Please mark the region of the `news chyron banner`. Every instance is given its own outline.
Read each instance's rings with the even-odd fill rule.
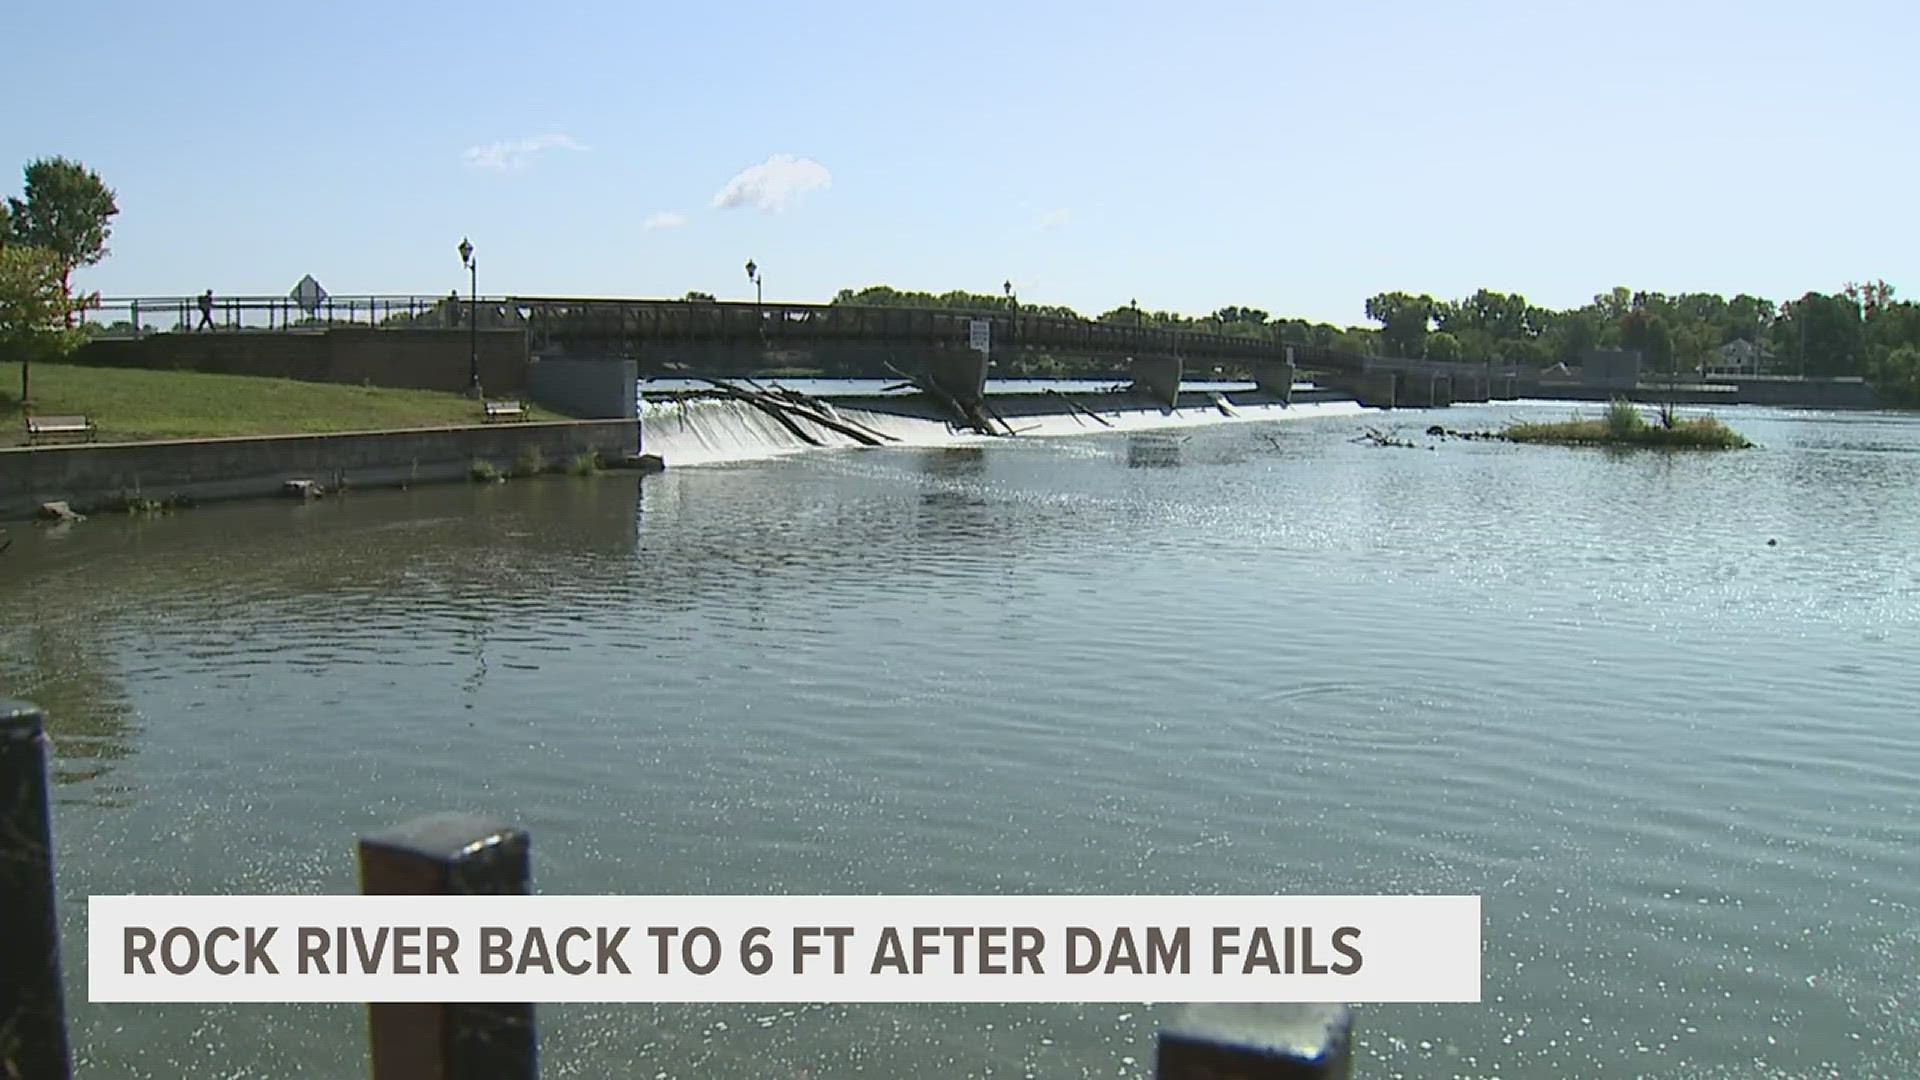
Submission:
[[[97,896],[89,899],[88,993],[95,1002],[1020,1002],[1478,1002],[1482,988],[1479,896],[650,896]]]

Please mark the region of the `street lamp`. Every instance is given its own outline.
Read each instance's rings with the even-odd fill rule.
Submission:
[[[1008,279],[1003,284],[1003,290],[1009,302],[1010,312],[1010,321],[1008,337],[1008,351],[1009,359],[1017,362],[1018,352],[1018,301],[1012,281]],[[1003,372],[1003,376],[1008,373]]]
[[[756,287],[756,305],[762,304],[762,283],[758,267],[754,261],[750,258],[745,265],[746,274]]]
[[[470,294],[469,298],[470,312],[470,375],[468,393],[475,398],[482,396],[478,365],[477,330],[477,260],[474,256],[474,247],[464,236],[458,248],[463,264],[470,271]]]

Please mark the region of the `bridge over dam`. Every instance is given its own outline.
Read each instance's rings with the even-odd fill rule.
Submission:
[[[825,304],[522,296],[488,297],[328,296],[311,303],[291,297],[226,297],[168,297],[106,300],[86,314],[91,342],[74,358],[82,363],[191,369],[439,389],[464,389],[475,369],[490,392],[529,389],[531,365],[540,361],[630,361],[642,377],[686,375],[728,377],[802,368],[829,377],[898,378],[965,407],[981,401],[990,368],[1010,377],[1035,356],[1071,357],[1131,381],[1128,396],[1146,405],[1177,407],[1183,380],[1251,379],[1258,400],[1291,402],[1301,379],[1311,381],[1313,398],[1346,397],[1377,408],[1434,407],[1518,396],[1519,371],[1483,363],[1451,363],[1374,357],[1284,342],[1276,337],[1065,317],[1009,306],[988,310],[932,309]]]
[[[771,367],[805,367],[830,376],[914,378],[965,404],[980,402],[991,364],[1034,352],[1103,360],[1130,376],[1136,393],[1167,408],[1177,405],[1183,378],[1245,374],[1268,400],[1289,401],[1301,377],[1374,407],[1435,407],[1515,396],[1516,371],[1483,363],[1454,363],[1373,357],[1286,343],[1271,337],[1069,318],[1007,309],[988,311],[828,305],[515,297],[506,306],[526,322],[530,352],[544,358],[633,359],[647,376],[680,373],[728,375]]]

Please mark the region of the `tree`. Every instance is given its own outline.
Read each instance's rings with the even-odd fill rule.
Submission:
[[[1895,288],[1882,280],[1864,284],[1850,282],[1843,287],[1842,294],[1850,301],[1861,307],[1866,317],[1871,318],[1876,311],[1891,304]]]
[[[1460,340],[1452,334],[1442,330],[1429,334],[1426,341],[1426,357],[1438,361],[1458,361],[1463,353]]]
[[[65,282],[65,261],[54,252],[21,244],[0,242],[0,356],[17,358],[22,362],[21,405],[30,405],[30,367],[34,358],[63,354],[85,340],[80,332],[67,328],[73,315],[89,307],[96,298],[72,298]]]
[[[1570,366],[1577,366],[1583,363],[1586,353],[1601,345],[1601,326],[1599,316],[1590,308],[1582,308],[1567,314],[1556,320],[1548,336],[1553,357]]]
[[[1649,370],[1659,372],[1671,372],[1674,354],[1674,344],[1671,328],[1663,317],[1642,306],[1629,311],[1621,321],[1621,346],[1639,351]]]
[[[1268,322],[1270,317],[1268,312],[1256,308],[1237,306],[1226,306],[1215,311],[1211,317],[1214,321],[1224,324],[1247,324],[1263,326]]]
[[[1365,313],[1368,318],[1382,324],[1381,335],[1391,353],[1402,357],[1417,358],[1423,354],[1428,329],[1438,307],[1432,296],[1422,294],[1418,298],[1402,292],[1380,293],[1366,301]]]
[[[1776,324],[1778,336],[1805,375],[1837,376],[1862,374],[1864,330],[1860,305],[1843,295],[1828,295],[1810,292],[1798,300],[1786,303]]]
[[[1869,369],[1869,379],[1889,404],[1906,408],[1920,408],[1920,345],[1905,345],[1874,361]]]
[[[62,263],[61,283],[69,287],[72,270],[96,264],[106,255],[111,220],[118,212],[115,196],[98,175],[77,162],[57,157],[34,161],[24,168],[24,198],[9,198],[10,231],[17,242],[53,253]]]

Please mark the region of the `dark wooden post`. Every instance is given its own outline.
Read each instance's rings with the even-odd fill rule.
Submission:
[[[63,1080],[70,1076],[69,1049],[65,1027],[62,974],[59,959],[59,927],[56,912],[48,792],[48,744],[44,731],[44,712],[25,702],[0,699],[0,1076]]]
[[[539,1075],[532,1004],[456,1003],[376,1003],[368,1005],[374,1080],[534,1080]],[[528,833],[503,822],[460,812],[426,816],[360,840],[359,851],[363,895],[527,895],[530,891],[530,854]]]
[[[1155,1080],[1346,1080],[1351,1074],[1351,1015],[1346,1006],[1334,1004],[1268,1004],[1246,1005],[1211,1004],[1191,1006],[1159,1035]]]

